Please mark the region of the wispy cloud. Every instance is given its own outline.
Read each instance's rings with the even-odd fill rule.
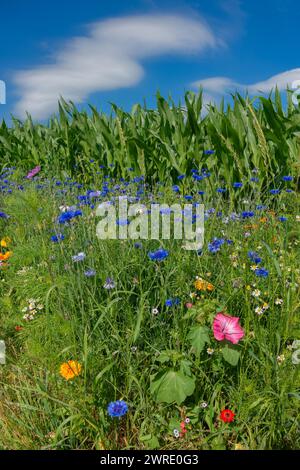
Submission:
[[[78,103],[83,102],[90,94],[94,92],[134,86],[143,78],[144,71],[141,61],[146,58],[168,54],[190,54],[199,53],[209,48],[215,48],[222,45],[221,40],[217,38],[205,21],[199,18],[194,19],[177,15],[160,15],[156,14],[118,18],[95,23],[89,26],[87,35],[83,37],[75,37],[68,41],[54,57],[53,63],[39,66],[30,70],[17,72],[14,78],[20,98],[15,108],[15,113],[22,118],[27,110],[33,117],[39,119],[48,117],[57,107],[57,101],[60,96]]]
[[[192,83],[193,88],[197,88],[202,87],[206,96],[206,102],[208,101],[207,97],[208,95],[211,101],[218,100],[219,97],[223,95],[237,90],[240,91],[247,91],[251,94],[262,93],[269,93],[277,86],[279,90],[284,91],[288,86],[291,87],[292,83],[300,79],[300,68],[296,68],[273,76],[265,80],[251,84],[241,84],[228,77],[214,77],[198,80]]]

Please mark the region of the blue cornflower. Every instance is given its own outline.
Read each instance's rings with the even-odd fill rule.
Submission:
[[[60,233],[60,234],[55,235],[51,236],[51,241],[55,243],[57,243],[63,240],[65,239],[63,238],[65,238],[63,234]]]
[[[118,219],[116,222],[117,225],[121,226],[125,226],[130,224],[130,221],[127,219]]]
[[[165,259],[169,254],[169,252],[168,251],[161,248],[154,252],[150,252],[148,253],[148,257],[153,261],[161,261]]]
[[[72,219],[74,218],[82,215],[82,211],[80,210],[72,210],[64,212],[58,217],[58,221],[60,224],[64,224],[68,222]]]
[[[279,218],[278,216],[278,220],[281,222],[284,222],[288,220],[287,217],[281,216]]]
[[[213,150],[204,150],[204,155],[211,155],[215,153],[215,151]]]
[[[96,271],[92,269],[89,269],[85,271],[84,274],[86,277],[92,277],[96,275]]]
[[[233,185],[234,188],[241,188],[243,185],[243,183],[239,182],[234,182]]]
[[[280,193],[280,189],[272,189],[269,191],[272,195],[276,195]]]
[[[117,400],[119,401],[111,402],[110,402],[107,408],[108,414],[112,417],[117,417],[119,418],[126,414],[128,410],[128,406],[126,402],[122,400]]]
[[[259,182],[259,178],[255,177],[253,177],[249,180],[252,182],[256,182],[255,183]]]
[[[116,285],[113,279],[109,277],[107,277],[103,286],[106,290],[110,290],[115,288],[116,286]]]
[[[187,200],[192,200],[193,198],[193,196],[191,195],[186,195],[183,197]]]
[[[176,298],[170,298],[165,301],[165,306],[168,307],[172,307],[178,305],[180,303],[180,299]]]
[[[72,260],[75,262],[80,262],[84,260],[86,256],[85,253],[81,252],[76,255],[72,256]]]
[[[269,271],[264,268],[259,268],[254,271],[256,276],[261,277],[267,277],[269,275]]]
[[[171,214],[172,211],[171,208],[161,208],[160,210],[160,214],[167,215]]]
[[[225,243],[225,240],[223,239],[214,238],[213,241],[208,244],[208,249],[211,253],[215,253],[219,251],[221,246]]]
[[[193,179],[195,179],[197,181],[202,181],[204,178],[204,176],[200,175],[194,173],[193,175]]]
[[[287,182],[292,181],[293,181],[293,177],[291,176],[283,176],[282,180]]]
[[[174,192],[179,192],[180,190],[179,186],[178,185],[174,185],[173,184],[172,189]]]
[[[254,212],[250,211],[245,211],[243,212],[242,213],[242,217],[243,219],[248,218],[250,218],[254,216]]]
[[[199,196],[200,195],[204,195],[205,193],[205,191],[198,191]]]
[[[98,197],[102,194],[101,193],[98,189],[97,191],[90,191],[88,194],[88,196],[91,198]]]
[[[226,188],[217,188],[216,192],[217,191],[219,193],[225,193],[226,192]]]
[[[177,179],[179,180],[183,180],[185,178],[185,174],[181,174],[183,175],[178,175]]]
[[[8,215],[5,213],[0,211],[0,218],[8,218]]]
[[[249,251],[248,254],[249,259],[256,264],[259,264],[262,260],[262,259],[257,253],[253,251]]]

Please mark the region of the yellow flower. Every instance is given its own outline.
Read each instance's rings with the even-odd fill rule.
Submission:
[[[81,364],[76,361],[72,360],[68,361],[68,362],[61,364],[60,369],[60,375],[67,380],[73,379],[74,377],[79,375],[81,371],[82,367]]]
[[[0,245],[2,247],[7,248],[10,243],[11,243],[11,239],[9,237],[5,237],[1,240]]]
[[[197,278],[195,282],[194,283],[195,289],[199,291],[213,291],[214,289],[214,285],[206,281],[201,278]]]
[[[234,449],[235,450],[246,450],[246,449],[244,445],[240,443],[236,443]]]

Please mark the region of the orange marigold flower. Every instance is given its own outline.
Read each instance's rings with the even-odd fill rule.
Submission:
[[[198,278],[194,283],[195,289],[199,291],[204,291],[208,290],[209,291],[213,291],[214,289],[214,285],[200,278]]]
[[[248,224],[244,226],[244,229],[247,230],[255,230],[259,227],[258,226],[257,224]]]
[[[11,257],[12,253],[11,251],[8,251],[4,254],[0,253],[0,261],[5,261],[9,259]]]
[[[266,217],[262,217],[258,220],[262,223],[267,223],[268,222],[268,218]]]
[[[81,371],[82,367],[81,364],[76,361],[72,360],[69,361],[65,363],[63,363],[60,367],[60,375],[67,380],[73,379],[74,377],[79,375]]]

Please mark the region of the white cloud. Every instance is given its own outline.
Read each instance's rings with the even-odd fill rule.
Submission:
[[[20,98],[15,108],[15,113],[23,117],[26,111],[30,112],[33,117],[38,119],[45,118],[57,109],[57,102],[60,96],[78,103],[83,102],[93,92],[133,86],[141,80],[144,74],[144,70],[140,62],[144,58],[174,53],[189,54],[199,53],[208,48],[214,48],[222,44],[203,20],[184,17],[176,15],[143,15],[107,20],[90,25],[88,36],[71,39],[54,57],[53,63],[48,65],[42,65],[30,70],[17,72],[14,78]]]
[[[287,86],[291,87],[292,83],[300,79],[300,68],[296,68],[273,76],[266,80],[251,84],[241,84],[227,77],[213,77],[200,80],[193,82],[192,85],[195,88],[202,86],[204,93],[205,101],[215,101],[222,95],[235,91],[235,90],[242,91],[248,90],[249,94],[264,93],[268,93],[275,89],[276,85],[280,91],[286,90]]]

